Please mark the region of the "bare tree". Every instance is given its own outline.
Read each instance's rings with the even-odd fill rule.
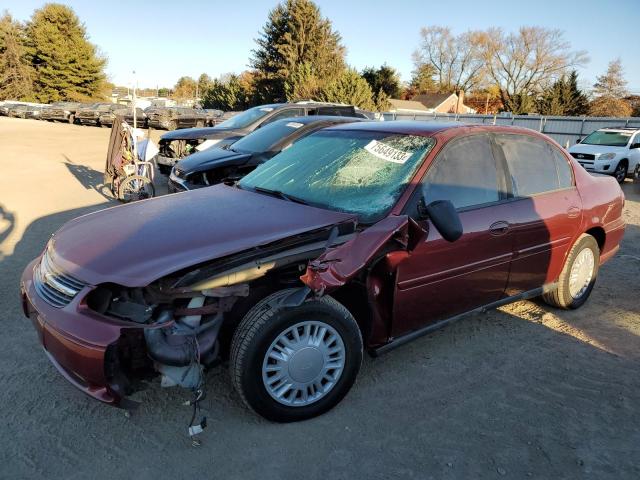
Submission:
[[[485,37],[479,32],[469,31],[457,36],[453,35],[449,27],[430,26],[421,29],[421,45],[414,53],[414,61],[417,72],[426,64],[433,68],[438,89],[444,92],[457,92],[461,90],[469,90],[481,85],[485,77],[480,46],[480,41]]]
[[[501,99],[506,110],[516,113],[524,113],[533,107],[535,97],[543,89],[556,80],[570,68],[585,64],[589,59],[584,51],[572,51],[561,30],[534,27],[521,27],[517,32],[507,33],[497,28],[489,29],[482,35],[481,48],[488,75],[500,88]]]

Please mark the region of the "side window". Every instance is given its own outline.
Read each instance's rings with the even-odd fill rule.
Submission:
[[[514,197],[526,197],[545,192],[556,190],[560,188],[556,160],[546,142],[526,135],[508,134],[502,134],[495,137],[504,154],[511,178]]]
[[[301,108],[294,108],[292,109],[286,109],[277,113],[264,122],[262,125],[264,125],[281,119],[295,117],[305,116],[305,111]]]
[[[569,188],[573,186],[573,177],[571,167],[568,162],[564,155],[556,148],[548,144],[548,148],[552,151],[556,163],[557,175],[558,173],[559,188]]]
[[[434,165],[429,169],[423,182],[424,186],[423,192],[427,203],[437,200],[450,200],[457,209],[465,208],[499,201],[502,197],[499,178],[500,172],[493,154],[489,137],[485,135],[475,135],[456,140],[451,144],[446,146],[434,161]]]

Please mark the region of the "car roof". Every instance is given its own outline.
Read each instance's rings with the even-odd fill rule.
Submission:
[[[345,122],[359,122],[365,120],[355,117],[347,117],[331,115],[310,115],[306,116],[296,117],[291,117],[280,119],[272,123],[296,122],[303,125],[307,125],[315,123],[324,122],[344,123]]]
[[[457,122],[416,121],[389,121],[381,122],[369,121],[360,122],[346,123],[326,128],[328,129],[371,131],[410,135],[430,136],[438,132],[455,128],[469,127],[473,125]]]

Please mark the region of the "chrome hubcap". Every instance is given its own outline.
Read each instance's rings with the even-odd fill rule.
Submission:
[[[575,299],[580,298],[586,291],[593,277],[595,262],[595,258],[592,250],[588,248],[584,248],[577,256],[571,268],[569,279],[569,294]]]
[[[280,403],[289,406],[305,406],[317,401],[326,395],[335,385],[343,372],[345,359],[345,347],[342,339],[336,330],[326,323],[315,321],[305,321],[288,328],[275,339],[267,350],[262,367],[262,378],[265,387],[270,396]]]

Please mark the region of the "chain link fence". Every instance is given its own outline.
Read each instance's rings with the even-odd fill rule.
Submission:
[[[473,124],[510,125],[528,128],[544,133],[566,147],[573,145],[594,131],[606,127],[629,127],[640,128],[640,117],[615,118],[611,117],[573,117],[530,115],[493,115],[438,113],[427,114],[383,113],[385,121],[400,120],[435,121],[446,122],[456,121]]]

